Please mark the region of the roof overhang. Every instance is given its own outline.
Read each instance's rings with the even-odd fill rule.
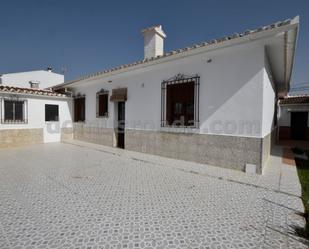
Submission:
[[[54,90],[76,86],[94,80],[106,78],[139,69],[163,63],[198,54],[217,50],[229,47],[245,44],[251,42],[259,42],[259,41],[265,45],[268,55],[270,64],[279,95],[286,95],[289,89],[295,53],[299,24],[299,17],[297,16],[289,21],[280,22],[253,30],[245,31],[244,33],[236,34],[196,45],[166,53],[162,56],[160,56],[135,62],[130,64],[124,65],[90,75],[71,81],[60,84],[53,87]]]
[[[0,85],[0,96],[20,96],[36,98],[38,97],[47,98],[66,99],[70,98],[67,95],[51,91],[38,89],[26,88],[14,87],[12,86]]]
[[[51,99],[68,100],[73,98],[71,97],[66,97],[56,96],[40,95],[32,94],[22,93],[18,93],[6,92],[0,91],[0,97],[16,97],[16,96],[28,98],[42,98]]]
[[[285,26],[285,30],[274,35],[265,46],[266,46],[266,51],[271,69],[274,82],[276,86],[278,96],[281,97],[286,96],[290,88],[290,84],[294,62],[295,53],[298,35],[299,25],[299,18],[298,16],[291,20],[289,25]]]

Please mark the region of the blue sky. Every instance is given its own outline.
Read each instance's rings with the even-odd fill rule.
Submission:
[[[225,0],[210,1],[196,0],[185,1],[177,0],[164,0],[149,1],[128,0],[124,1],[66,0],[1,0],[0,29],[0,73],[45,69],[48,66],[52,66],[56,72],[60,72],[64,65],[67,69],[65,76],[67,81],[83,75],[95,72],[118,65],[135,61],[143,58],[143,40],[140,32],[143,28],[157,24],[162,24],[167,36],[165,43],[165,51],[181,48],[192,44],[257,27],[300,15],[300,31],[292,83],[309,82],[309,0],[277,0],[243,0],[239,1]]]

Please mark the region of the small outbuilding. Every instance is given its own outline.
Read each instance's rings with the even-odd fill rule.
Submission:
[[[50,90],[34,89],[0,85],[0,148],[32,144],[54,142],[60,142],[61,139],[70,138],[71,130],[71,98],[64,94],[54,92]]]
[[[280,105],[279,120],[279,140],[309,140],[309,127],[308,121],[309,103],[309,95],[303,95],[299,96],[288,96],[280,100],[279,105]]]

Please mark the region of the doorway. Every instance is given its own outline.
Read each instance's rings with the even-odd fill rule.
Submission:
[[[49,104],[45,104],[45,125],[43,130],[44,132],[44,143],[55,142],[60,142],[61,138],[61,130],[59,120],[59,105]]]
[[[306,136],[308,119],[308,112],[291,112],[291,139],[296,140],[306,140]]]
[[[120,148],[124,149],[125,147],[125,102],[118,102],[118,116],[117,137],[117,147]]]

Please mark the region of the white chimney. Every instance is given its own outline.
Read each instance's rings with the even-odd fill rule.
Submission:
[[[162,25],[157,25],[159,26],[155,26],[142,30],[142,34],[144,37],[144,59],[158,56],[162,56],[164,52],[164,38],[166,38],[166,35],[162,29]]]

